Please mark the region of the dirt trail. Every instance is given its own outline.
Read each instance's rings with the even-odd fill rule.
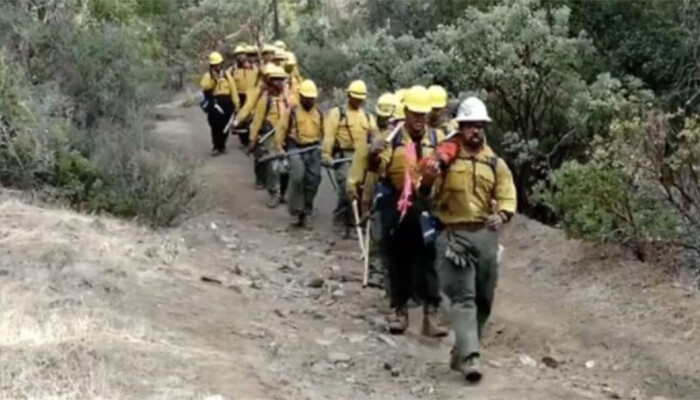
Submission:
[[[505,251],[493,320],[486,333],[486,379],[477,387],[468,387],[446,365],[451,339],[429,340],[418,335],[419,311],[413,309],[410,333],[392,338],[385,333],[387,303],[381,290],[360,288],[361,265],[354,241],[337,240],[329,229],[333,195],[325,181],[319,199],[315,231],[290,230],[284,208],[272,211],[265,208],[266,192],[254,191],[251,162],[231,142],[228,156],[209,158],[209,140],[204,117],[197,108],[161,108],[164,119],[158,123],[157,133],[174,147],[201,159],[207,211],[174,230],[153,233],[125,222],[34,207],[9,199],[0,203],[0,365],[11,366],[0,371],[0,398],[44,398],[65,386],[63,398],[272,399],[603,399],[700,399],[700,298],[653,268],[630,261],[613,251],[596,249],[565,240],[560,232],[518,217],[503,236]]]

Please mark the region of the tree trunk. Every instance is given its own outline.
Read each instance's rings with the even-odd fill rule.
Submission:
[[[273,14],[274,22],[273,20],[274,32],[274,37],[278,39],[280,38],[280,27],[279,23],[278,4],[278,0],[273,0]]]

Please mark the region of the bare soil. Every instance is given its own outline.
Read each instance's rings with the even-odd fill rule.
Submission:
[[[4,195],[0,206],[0,398],[131,399],[579,399],[700,399],[700,298],[695,290],[680,284],[661,267],[638,263],[617,249],[595,247],[567,240],[560,231],[517,217],[501,238],[505,248],[494,315],[486,334],[485,379],[479,386],[469,386],[446,365],[452,338],[433,340],[419,336],[420,310],[412,310],[410,333],[396,338],[385,333],[387,301],[382,290],[360,288],[361,264],[355,241],[336,238],[329,226],[334,197],[325,179],[319,196],[314,231],[290,229],[285,209],[267,210],[265,192],[253,189],[252,163],[231,139],[227,156],[209,158],[210,140],[205,118],[197,108],[162,107],[156,134],[173,147],[201,160],[204,211],[176,229],[153,232],[126,221],[37,206]]]

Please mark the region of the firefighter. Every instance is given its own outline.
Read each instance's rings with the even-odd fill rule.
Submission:
[[[238,93],[239,101],[239,105],[245,105],[246,95],[252,83],[252,78],[256,74],[246,56],[246,46],[242,45],[238,45],[234,50],[235,63],[230,70],[235,82]]]
[[[212,146],[212,155],[216,156],[226,152],[226,143],[228,134],[225,130],[226,126],[236,110],[240,106],[238,94],[234,78],[229,71],[223,69],[224,59],[220,53],[216,52],[212,52],[209,56],[209,71],[202,76],[201,85],[204,97],[205,110],[208,116],[208,121],[211,130]]]
[[[457,124],[450,116],[448,105],[448,95],[445,89],[441,86],[437,85],[433,85],[428,88],[432,104],[432,109],[429,115],[429,127],[441,130],[443,134],[447,135],[457,130]]]
[[[406,92],[404,101],[405,123],[396,136],[374,141],[370,150],[370,168],[378,172],[381,181],[376,190],[381,196],[377,203],[381,217],[382,237],[387,255],[391,304],[394,314],[388,326],[391,334],[403,334],[409,325],[408,300],[416,294],[424,305],[422,333],[430,337],[447,336],[447,330],[440,326],[438,320],[438,311],[441,299],[437,274],[435,267],[435,252],[434,241],[425,241],[421,221],[424,213],[428,211],[427,201],[417,190],[419,182],[417,164],[422,158],[430,156],[443,137],[440,131],[427,129],[427,116],[432,107],[428,90],[421,86],[414,86]]]
[[[287,60],[287,52],[283,50],[276,48],[275,49],[274,54],[272,58],[272,61],[274,64],[284,68]]]
[[[451,355],[450,365],[452,369],[462,373],[467,381],[473,383],[480,381],[482,375],[480,363],[480,340],[491,312],[498,275],[498,243],[500,230],[513,216],[516,210],[516,192],[512,175],[506,163],[496,155],[485,143],[485,129],[491,119],[483,102],[476,97],[467,98],[460,106],[456,118],[459,125],[459,132],[454,138],[439,145],[434,156],[425,159],[420,166],[422,178],[421,191],[432,191],[436,214],[442,228],[438,236],[436,246],[439,272],[442,290],[450,300],[452,328],[455,333],[455,342]]]
[[[373,286],[384,287],[388,294],[388,286],[385,279],[386,269],[386,260],[381,241],[381,223],[377,209],[374,205],[375,193],[375,187],[378,181],[377,174],[369,170],[369,156],[367,150],[356,151],[353,157],[347,182],[348,195],[351,199],[359,201],[361,213],[363,214],[363,220],[371,219],[370,232],[370,282]],[[392,93],[384,93],[379,98],[375,109],[377,129],[377,135],[368,134],[368,147],[375,139],[382,139],[388,134],[392,127],[390,120],[396,111],[397,101],[396,96]]]
[[[261,92],[256,103],[250,130],[250,142],[247,148],[248,153],[254,153],[256,162],[255,166],[256,188],[260,189],[267,188],[270,197],[267,204],[271,209],[278,206],[284,193],[281,186],[280,177],[282,173],[280,169],[281,163],[276,160],[260,164],[258,160],[265,155],[272,154],[275,150],[274,129],[277,125],[281,116],[288,108],[288,103],[283,94],[284,81],[288,77],[281,67],[270,64],[265,67],[265,73],[267,84],[265,90]]]
[[[298,91],[302,80],[299,76],[294,74],[294,72],[297,66],[297,60],[295,55],[288,51],[285,64],[285,71],[288,75],[288,83],[287,87],[289,100],[292,106],[299,105],[299,95]]]
[[[346,190],[347,186],[347,178],[351,160],[356,150],[362,151],[366,146],[368,134],[376,129],[375,125],[370,116],[362,107],[367,95],[367,88],[364,82],[359,79],[350,83],[347,89],[347,104],[331,109],[325,118],[324,137],[322,147],[322,164],[332,172],[333,176],[332,180],[336,185],[335,189],[338,196],[337,204],[334,213],[334,226],[344,229],[344,237],[349,237],[354,225],[354,219],[349,197]]]
[[[314,201],[321,179],[321,157],[320,142],[323,136],[323,113],[317,108],[316,101],[318,91],[314,81],[306,80],[299,85],[298,93],[300,97],[299,105],[292,105],[290,111],[282,114],[276,130],[276,146],[278,152],[293,151],[314,148],[309,151],[289,157],[290,169],[290,189],[288,203],[288,210],[294,219],[293,224],[298,227],[310,227],[309,218],[312,214]]]
[[[262,50],[261,54],[262,56],[262,62],[263,66],[269,64],[267,63],[272,63],[276,52],[278,50],[275,46],[268,44],[264,44]]]

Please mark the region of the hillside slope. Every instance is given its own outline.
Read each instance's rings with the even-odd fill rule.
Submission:
[[[478,387],[467,387],[446,365],[451,340],[426,340],[418,334],[419,311],[413,311],[411,331],[403,337],[390,337],[384,332],[387,303],[381,290],[360,288],[361,267],[354,241],[336,240],[330,233],[328,224],[333,195],[324,181],[314,232],[289,230],[284,209],[270,211],[264,207],[265,193],[253,190],[251,161],[234,149],[225,157],[207,158],[208,130],[199,110],[170,107],[160,109],[164,117],[156,132],[170,144],[203,160],[200,176],[205,185],[207,211],[174,230],[153,232],[124,221],[29,205],[13,198],[2,198],[0,208],[0,398],[335,399],[562,399],[639,398],[695,399],[700,397],[699,298],[695,292],[680,287],[656,269],[630,261],[623,256],[566,240],[560,232],[518,217],[504,235],[505,253],[493,322],[488,329],[486,343],[486,380]]]

